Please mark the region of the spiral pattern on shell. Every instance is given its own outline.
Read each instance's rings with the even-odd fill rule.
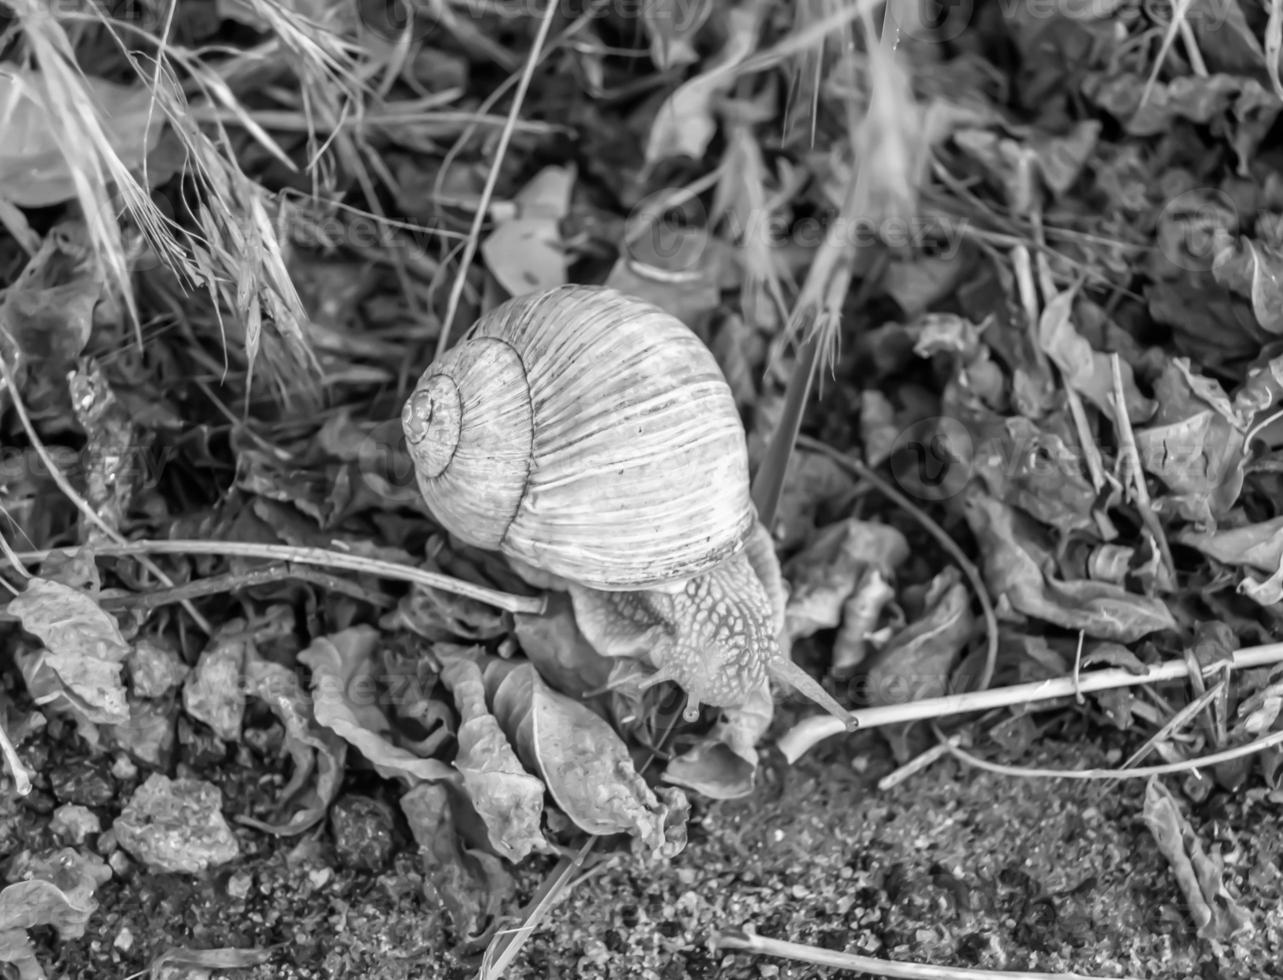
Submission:
[[[686,325],[656,306],[606,287],[571,285],[509,300],[482,317],[459,343],[425,371],[401,416],[421,493],[436,519],[463,542],[494,550],[579,584],[609,591],[648,588],[682,580],[712,568],[740,549],[754,522],[744,430],[729,387],[712,353]]]

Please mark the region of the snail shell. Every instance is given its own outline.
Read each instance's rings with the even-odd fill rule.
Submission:
[[[651,304],[605,287],[570,285],[511,299],[480,318],[463,339],[426,369],[403,411],[402,422],[420,490],[436,520],[461,540],[594,589],[624,591],[672,585],[713,568],[740,550],[754,523],[744,430],[730,389],[711,351],[679,320]]]

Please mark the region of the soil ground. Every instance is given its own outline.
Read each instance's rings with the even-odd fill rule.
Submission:
[[[1263,980],[1278,976],[1283,943],[1283,841],[1275,831],[1279,804],[1260,791],[1214,792],[1186,811],[1209,852],[1221,854],[1228,889],[1253,915],[1257,933],[1236,951],[1198,940],[1171,872],[1140,817],[1145,783],[1014,778],[944,759],[883,792],[875,784],[896,766],[880,733],[866,732],[827,741],[794,766],[767,765],[755,794],[739,801],[694,803],[687,849],[667,866],[643,867],[620,853],[590,866],[547,917],[506,974],[513,978],[797,979],[843,976],[836,970],[715,949],[712,936],[737,930],[836,950],[936,965],[1158,980]],[[246,859],[204,877],[137,873],[115,878],[98,891],[101,904],[82,939],[62,943],[42,932],[39,953],[51,977],[120,978],[139,974],[166,947],[273,947],[268,964],[222,975],[257,980],[308,980],[337,977],[395,980],[473,977],[476,964],[451,954],[444,917],[423,898],[421,871],[402,827],[393,831],[400,845],[377,873],[343,868],[324,828],[284,842],[238,827]],[[1019,765],[1063,769],[1116,764],[1121,748],[1112,732],[1064,730],[1042,741]],[[513,911],[536,891],[552,863],[533,861],[520,870]],[[223,771],[230,810],[238,796],[257,792],[250,773],[230,764]],[[46,822],[30,809],[20,824],[33,832]]]

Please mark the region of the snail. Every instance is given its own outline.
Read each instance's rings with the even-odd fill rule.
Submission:
[[[657,306],[604,286],[568,285],[510,299],[481,317],[463,338],[425,370],[403,408],[402,424],[420,492],[434,518],[456,538],[475,547],[500,552],[531,584],[569,591],[578,623],[591,645],[606,653],[647,653],[656,669],[643,686],[674,680],[687,695],[686,718],[695,720],[701,703],[725,709],[741,705],[773,675],[853,726],[853,717],[786,655],[781,641],[784,589],[771,541],[751,502],[746,436],[729,385],[711,352],[686,325]]]

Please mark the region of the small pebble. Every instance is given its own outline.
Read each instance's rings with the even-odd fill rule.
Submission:
[[[116,756],[112,764],[111,773],[116,780],[123,782],[127,782],[135,778],[138,774],[138,767],[127,754],[121,753]]]
[[[97,815],[86,807],[76,804],[63,804],[55,810],[50,823],[50,829],[62,841],[72,844],[82,844],[89,835],[101,833],[101,823]]]
[[[328,867],[324,867],[311,870],[308,873],[308,879],[313,888],[318,890],[326,886],[333,879],[333,870]]]
[[[239,855],[239,845],[222,813],[222,797],[217,787],[207,782],[183,779],[172,780],[159,773],[153,773],[134,794],[113,826],[117,840],[139,860],[155,870],[194,874],[231,861]]]
[[[76,804],[87,807],[104,806],[113,801],[116,795],[116,785],[104,763],[90,760],[76,760],[53,768],[49,774],[51,790],[59,802]]]
[[[117,934],[113,942],[114,947],[123,952],[127,952],[134,946],[134,937],[132,932],[128,926],[124,926]]]
[[[341,798],[334,804],[330,816],[330,825],[339,862],[346,867],[364,871],[378,871],[385,868],[392,854],[394,843],[392,833],[394,822],[394,813],[384,802],[370,797],[350,795]]]
[[[117,849],[107,858],[107,862],[114,875],[122,879],[128,876],[132,869],[133,863],[124,851]]]
[[[183,681],[190,671],[176,651],[151,639],[139,638],[134,644],[130,655],[127,659],[134,693],[143,698],[159,698]]]
[[[239,872],[232,875],[227,881],[227,892],[230,897],[239,900],[244,900],[248,895],[253,884],[253,876],[247,873]]]

